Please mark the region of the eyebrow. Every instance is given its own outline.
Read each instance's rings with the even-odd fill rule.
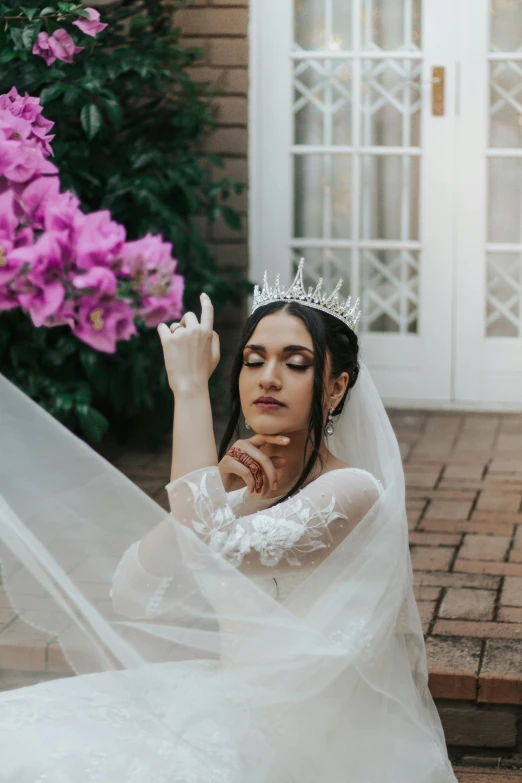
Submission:
[[[297,351],[305,351],[309,353],[313,356],[314,354],[312,350],[307,347],[300,345],[290,345],[283,348],[282,351],[285,353],[293,353]],[[245,350],[248,349],[255,351],[262,352],[266,352],[266,347],[261,345],[255,344],[249,344],[245,346]]]

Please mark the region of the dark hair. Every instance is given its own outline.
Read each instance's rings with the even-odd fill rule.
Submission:
[[[239,437],[239,421],[241,410],[239,391],[239,377],[243,364],[243,351],[260,321],[265,317],[281,310],[302,320],[311,337],[315,356],[313,394],[307,437],[303,459],[303,471],[294,485],[279,502],[285,500],[302,487],[311,473],[319,457],[319,450],[324,433],[323,410],[325,393],[324,372],[327,351],[331,358],[331,375],[335,378],[345,371],[349,374],[349,383],[345,394],[333,414],[338,415],[342,412],[349,389],[353,387],[357,379],[359,371],[358,353],[359,349],[357,335],[338,318],[318,310],[293,302],[275,302],[257,308],[244,325],[238,349],[231,366],[230,377],[231,410],[229,420],[220,443],[219,458],[221,460],[232,442]],[[306,461],[306,452],[308,443],[311,447],[310,457]]]

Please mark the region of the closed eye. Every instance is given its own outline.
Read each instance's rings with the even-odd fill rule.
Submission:
[[[314,365],[302,365],[298,364],[286,363],[286,366],[290,368],[295,370],[302,371],[307,370]],[[244,364],[245,367],[259,367],[265,363],[261,361],[255,362],[251,362],[245,361]]]

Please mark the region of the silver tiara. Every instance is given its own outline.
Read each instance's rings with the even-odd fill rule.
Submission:
[[[355,330],[361,314],[359,308],[360,299],[358,297],[352,308],[350,296],[345,302],[339,300],[338,293],[343,282],[341,278],[328,298],[322,291],[323,278],[319,279],[316,288],[309,287],[307,294],[304,286],[303,275],[304,259],[302,258],[299,263],[297,273],[293,282],[286,290],[280,284],[280,277],[278,273],[273,289],[268,286],[267,272],[264,273],[263,287],[261,292],[257,284],[254,289],[252,313],[259,307],[276,301],[295,302],[327,313],[343,321],[350,329]]]

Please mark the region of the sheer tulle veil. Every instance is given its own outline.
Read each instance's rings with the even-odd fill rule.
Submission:
[[[203,658],[213,667],[214,676],[199,692],[197,709],[238,731],[241,724],[241,743],[252,743],[252,754],[266,741],[263,758],[248,781],[267,781],[267,758],[278,754],[301,780],[338,781],[339,764],[358,772],[347,750],[347,733],[335,731],[340,724],[357,733],[362,759],[367,736],[367,765],[375,754],[374,736],[392,737],[394,755],[403,758],[402,775],[407,764],[422,764],[426,774],[400,779],[435,783],[455,780],[447,757],[442,727],[429,691],[423,633],[413,593],[402,462],[396,438],[368,368],[364,364],[328,442],[332,452],[352,466],[371,472],[383,485],[383,492],[369,513],[317,568],[296,583],[284,600],[278,602],[256,581],[215,554],[193,531],[170,515],[171,536],[167,555],[172,577],[155,612],[144,613],[115,611],[111,595],[111,579],[125,550],[165,517],[167,513],[96,452],[82,442],[0,375],[0,554],[4,587],[15,610],[30,624],[56,637],[71,668],[78,674],[135,668],[153,664],[190,666]],[[313,746],[322,778],[313,778],[307,761],[290,757],[298,736],[300,747]],[[273,726],[285,724],[285,742],[276,739]],[[387,774],[380,780],[400,780]]]

